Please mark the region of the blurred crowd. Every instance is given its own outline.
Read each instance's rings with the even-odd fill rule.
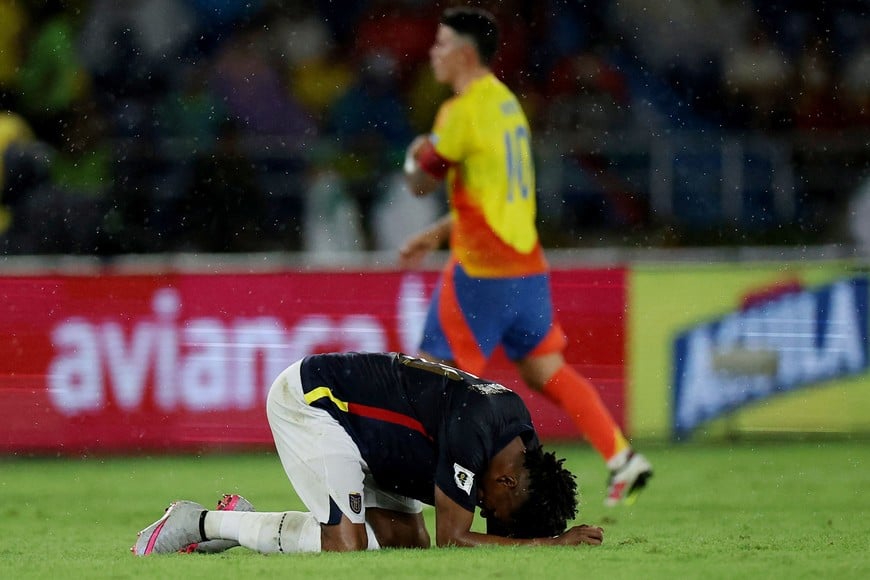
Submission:
[[[441,11],[460,2],[412,0],[311,1],[251,0],[0,0],[0,239],[5,254],[77,253],[111,255],[120,253],[394,249],[404,235],[444,210],[443,200],[415,201],[403,190],[399,172],[405,147],[415,134],[428,131],[437,108],[450,93],[433,80],[427,58]],[[557,148],[556,159],[574,158],[582,179],[594,180],[601,196],[578,199],[571,171],[554,180],[542,167],[541,188],[557,183],[555,195],[541,195],[544,237],[556,244],[572,245],[573,226],[641,232],[660,225],[645,189],[618,183],[618,169],[595,150],[603,141],[680,132],[821,136],[856,134],[864,147],[843,161],[867,173],[866,137],[870,130],[870,22],[863,0],[773,2],[728,0],[495,0],[469,3],[490,9],[502,21],[503,41],[493,69],[522,99],[538,141]]]

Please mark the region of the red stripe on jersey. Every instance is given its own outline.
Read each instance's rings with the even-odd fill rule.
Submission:
[[[426,431],[421,423],[415,419],[406,415],[393,411],[381,408],[354,403],[348,403],[348,412],[356,415],[399,425],[420,433],[431,440],[432,438]]]

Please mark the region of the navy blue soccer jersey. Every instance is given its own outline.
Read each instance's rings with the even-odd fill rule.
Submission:
[[[518,435],[531,448],[539,445],[529,412],[519,395],[504,387],[450,367],[397,353],[336,353],[307,356],[301,364],[301,378],[305,399],[309,404],[326,410],[342,425],[356,443],[374,478],[380,487],[433,505],[435,484],[456,503],[473,512],[477,502],[477,483],[493,457]]]

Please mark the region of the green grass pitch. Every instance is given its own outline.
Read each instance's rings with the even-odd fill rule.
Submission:
[[[159,517],[169,500],[185,498],[212,505],[223,492],[241,492],[261,510],[275,511],[301,508],[273,454],[265,452],[185,456],[0,459],[0,578],[206,578],[210,580],[271,577],[318,579],[453,578],[870,578],[870,446],[866,440],[768,441],[643,447],[657,470],[650,486],[633,507],[603,508],[604,465],[587,446],[555,445],[579,478],[583,503],[578,521],[603,525],[606,539],[601,547],[396,550],[369,553],[265,556],[237,548],[220,555],[177,555],[136,558],[128,552],[137,531]],[[431,527],[432,510],[425,512]]]

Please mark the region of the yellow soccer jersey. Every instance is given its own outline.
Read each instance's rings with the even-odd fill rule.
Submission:
[[[469,275],[477,277],[507,277],[541,273],[547,270],[535,223],[536,213],[535,181],[528,122],[516,98],[510,90],[493,75],[489,74],[475,81],[462,93],[445,102],[439,111],[431,137],[435,151],[450,163],[447,179],[448,196],[453,219],[450,250]]]

